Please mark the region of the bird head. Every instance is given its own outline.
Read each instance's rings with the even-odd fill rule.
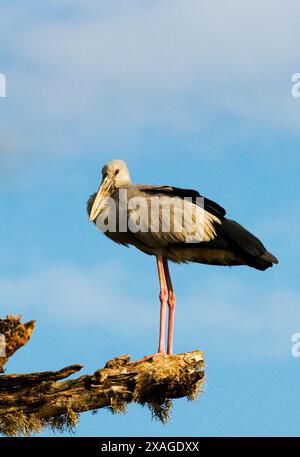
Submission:
[[[111,195],[113,191],[131,182],[129,172],[127,166],[125,162],[121,160],[112,160],[105,165],[102,169],[102,180],[96,195],[90,214],[90,222],[94,221],[98,216],[101,211],[105,199]]]

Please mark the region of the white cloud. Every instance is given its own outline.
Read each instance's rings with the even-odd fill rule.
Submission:
[[[19,47],[23,54],[49,69],[66,70],[75,78],[81,75],[94,79],[95,84],[103,82],[114,83],[134,89],[159,89],[165,91],[184,90],[201,86],[202,82],[222,85],[226,82],[232,82],[232,77],[245,82],[252,83],[248,78],[260,79],[267,69],[277,71],[294,59],[297,51],[295,44],[300,35],[297,16],[300,11],[299,3],[295,1],[287,1],[284,6],[281,1],[255,1],[242,3],[237,0],[217,1],[204,1],[192,0],[188,3],[181,1],[159,1],[150,8],[122,11],[112,17],[103,16],[98,9],[92,17],[85,18],[81,21],[65,22],[54,20],[47,26],[36,24]]]
[[[189,133],[203,129],[211,129],[222,115],[229,114],[247,122],[264,123],[298,131],[299,105],[290,95],[290,75],[299,69],[297,44],[300,38],[298,19],[300,8],[299,2],[292,0],[283,3],[277,0],[243,2],[232,0],[198,1],[166,0],[158,2],[118,2],[118,7],[107,7],[105,2],[88,1],[78,7],[83,14],[75,14],[71,2],[63,2],[60,11],[48,6],[44,15],[35,11],[33,16],[12,7],[6,10],[7,21],[4,36],[12,36],[17,27],[21,27],[22,41],[17,33],[10,43],[4,39],[5,50],[13,57],[8,74],[9,96],[20,112],[4,123],[14,123],[16,133],[27,143],[27,157],[38,156],[49,159],[49,155],[61,157],[88,154],[84,144],[91,148],[96,137],[100,149],[107,144],[121,144],[132,141],[145,126],[174,129],[178,133]]]

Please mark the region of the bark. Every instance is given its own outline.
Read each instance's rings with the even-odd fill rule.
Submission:
[[[3,367],[7,361],[14,353],[17,350],[28,342],[34,329],[35,325],[35,321],[30,321],[24,324],[20,323],[20,316],[7,316],[7,319],[0,319],[0,373],[4,372],[3,371]]]
[[[66,367],[61,370],[26,374],[0,375],[0,433],[7,435],[27,435],[39,431],[48,426],[60,430],[74,427],[77,422],[79,413],[87,411],[96,411],[102,408],[109,408],[113,413],[126,411],[127,404],[133,402],[149,406],[154,416],[165,423],[169,417],[172,399],[183,397],[190,399],[196,399],[204,380],[204,357],[201,351],[196,350],[191,352],[169,356],[159,355],[150,360],[131,363],[128,355],[117,357],[107,362],[105,366],[90,375],[83,375],[75,379],[65,380],[70,376],[81,370],[82,365],[74,365]],[[23,324],[15,325],[16,330]]]

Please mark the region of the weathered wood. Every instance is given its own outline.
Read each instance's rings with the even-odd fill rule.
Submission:
[[[77,364],[76,365],[72,365],[55,372],[56,371],[39,372],[28,374],[18,374],[4,375],[0,376],[0,393],[2,389],[3,390],[15,389],[17,387],[27,386],[25,387],[33,386],[39,383],[47,381],[55,381],[63,379],[81,370],[84,366]]]
[[[173,399],[183,397],[190,399],[195,399],[200,391],[204,380],[204,357],[201,351],[196,350],[188,353],[173,355],[156,355],[152,359],[131,364],[129,355],[117,357],[107,362],[105,366],[91,375],[84,375],[75,379],[64,380],[69,376],[79,371],[83,366],[75,365],[66,367],[58,371],[50,371],[26,374],[0,375],[0,433],[8,436],[21,435],[29,435],[49,426],[56,430],[75,427],[79,414],[86,411],[96,411],[102,408],[109,408],[113,413],[120,412],[125,412],[127,404],[134,402],[149,406],[154,416],[165,423],[168,419]],[[15,327],[19,335],[20,319]]]
[[[7,316],[7,319],[0,319],[0,373],[4,372],[3,371],[3,367],[7,361],[14,353],[17,350],[28,342],[35,326],[35,321],[30,321],[24,324],[20,322],[21,316]]]

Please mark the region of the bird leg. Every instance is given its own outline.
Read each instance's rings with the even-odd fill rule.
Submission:
[[[157,265],[160,287],[160,296],[159,294],[160,302],[160,321],[159,336],[159,340],[158,353],[165,353],[165,331],[166,311],[168,296],[168,291],[165,274],[163,260],[162,256],[157,256]]]
[[[168,291],[168,305],[169,309],[168,324],[168,331],[167,350],[167,354],[171,355],[172,353],[173,355],[173,338],[174,322],[174,318],[176,302],[176,298],[173,287],[169,270],[167,258],[166,260],[164,257],[163,262],[164,270]]]
[[[168,290],[167,283],[165,275],[164,262],[162,256],[157,256],[157,265],[158,273],[160,288],[160,292],[159,296],[160,300],[160,318],[159,335],[159,339],[158,352],[154,354],[146,356],[141,359],[132,362],[130,363],[135,364],[153,359],[156,355],[166,355],[165,344],[165,333],[166,315],[166,311],[168,299]]]

